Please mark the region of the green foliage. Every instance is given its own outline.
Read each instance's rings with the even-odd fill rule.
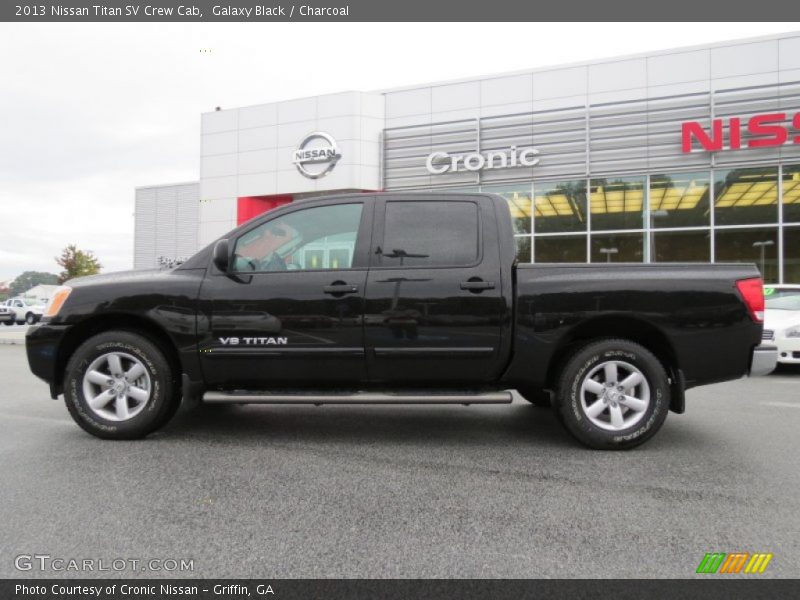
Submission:
[[[19,275],[10,286],[10,295],[15,296],[22,295],[30,289],[38,285],[55,285],[59,283],[59,279],[57,275],[47,272],[27,271]]]
[[[75,244],[69,244],[62,252],[61,256],[56,258],[56,261],[63,269],[59,276],[59,284],[73,278],[91,275],[99,273],[102,266],[98,260],[90,250],[86,252],[79,250]]]

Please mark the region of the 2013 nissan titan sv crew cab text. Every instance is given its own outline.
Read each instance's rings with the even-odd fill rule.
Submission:
[[[49,384],[53,399],[63,393],[69,413],[84,430],[104,439],[142,438],[166,424],[182,403],[416,403],[511,403],[513,388],[535,406],[551,406],[564,426],[582,443],[596,449],[628,449],[654,436],[670,411],[684,413],[684,391],[690,387],[770,372],[777,358],[775,348],[762,346],[763,284],[753,264],[518,264],[509,209],[504,199],[492,194],[386,193],[347,195],[298,201],[245,223],[174,269],[115,273],[72,280],[54,295],[40,324],[29,328],[26,341],[30,369]]]

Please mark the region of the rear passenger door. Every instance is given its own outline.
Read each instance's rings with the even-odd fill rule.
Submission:
[[[454,385],[487,381],[496,373],[500,350],[502,324],[507,309],[502,298],[496,225],[491,199],[477,196],[454,200],[431,196],[379,198],[376,208],[375,227],[365,299],[365,345],[369,379],[375,383],[391,382],[396,385]]]

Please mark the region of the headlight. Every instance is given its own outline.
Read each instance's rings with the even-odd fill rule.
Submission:
[[[793,338],[800,337],[800,326],[797,326],[790,328],[785,331],[785,337],[789,338]]]
[[[54,293],[52,297],[47,304],[42,317],[52,317],[56,316],[69,296],[72,290],[72,288],[68,286],[60,286]]]

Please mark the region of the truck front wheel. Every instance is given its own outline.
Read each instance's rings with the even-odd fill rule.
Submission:
[[[68,363],[64,385],[65,402],[72,417],[87,432],[104,439],[134,439],[143,437],[163,426],[173,414],[179,400],[172,370],[162,351],[147,338],[127,331],[109,331],[90,338],[75,351]]]
[[[668,377],[662,364],[652,353],[639,344],[624,339],[602,339],[588,344],[577,351],[566,363],[561,373],[554,408],[566,428],[584,445],[597,449],[628,449],[643,443],[654,435],[663,424],[669,410],[670,396]]]

